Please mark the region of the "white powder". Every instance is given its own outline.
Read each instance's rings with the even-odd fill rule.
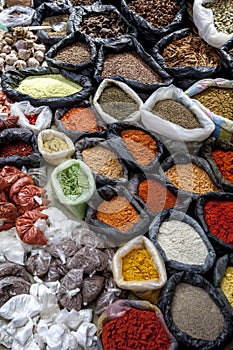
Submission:
[[[176,220],[170,220],[161,224],[157,237],[157,241],[160,246],[163,250],[168,260],[174,260],[184,264],[193,265],[203,265],[208,254],[208,250],[205,244],[200,235],[196,232],[194,228],[188,224],[184,222]]]

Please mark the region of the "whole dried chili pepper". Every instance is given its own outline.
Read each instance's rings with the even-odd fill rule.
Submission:
[[[233,151],[225,151],[218,149],[211,152],[211,155],[223,177],[230,182],[233,183]]]

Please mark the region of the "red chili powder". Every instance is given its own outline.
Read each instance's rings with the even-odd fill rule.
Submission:
[[[148,179],[141,182],[138,187],[138,195],[153,213],[172,207],[177,204],[179,204],[179,203],[176,197],[162,184],[160,182],[153,179]]]
[[[131,308],[121,317],[116,318],[105,323],[103,327],[102,338],[103,350],[152,350],[150,349],[163,350],[168,349],[170,345],[170,341],[166,332],[155,313],[149,310],[140,310],[135,308]]]
[[[25,142],[24,141],[20,141],[13,144],[8,144],[2,147],[0,151],[0,157],[7,157],[11,156],[16,155],[23,157],[25,157],[33,153],[33,147]]]
[[[90,107],[74,107],[67,111],[61,119],[67,130],[74,130],[85,131],[94,132],[98,130],[101,131],[104,129],[102,127],[97,125],[97,121],[94,113],[92,108]]]
[[[229,244],[233,246],[233,233],[232,229],[233,225],[233,201],[229,201],[209,200],[204,206],[204,217],[209,229],[210,233],[218,238],[224,242]]]
[[[233,183],[233,151],[227,151],[219,150],[217,149],[211,153],[211,155],[223,177],[230,182]]]

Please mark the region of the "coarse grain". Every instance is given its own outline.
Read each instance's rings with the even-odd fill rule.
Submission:
[[[157,242],[165,253],[167,260],[172,260],[177,261],[184,264],[191,265],[204,265],[206,259],[208,255],[208,250],[204,242],[201,237],[192,226],[184,222],[176,220],[171,220],[163,222],[160,226],[158,233],[156,237]]]
[[[161,118],[167,120],[184,128],[189,129],[200,128],[201,126],[196,116],[186,107],[181,103],[175,100],[171,99],[164,99],[166,100],[161,100],[156,103],[152,109],[152,112],[157,115]]]
[[[131,204],[126,197],[122,196],[116,196],[108,201],[104,201],[99,205],[97,209],[96,218],[100,221],[119,230],[121,232],[125,232],[133,228],[133,227],[140,219],[140,215],[136,210]]]
[[[203,288],[186,283],[180,283],[176,286],[171,308],[171,315],[174,323],[179,329],[194,338],[209,341],[215,341],[223,330],[224,324],[224,318],[220,309],[204,288]]]
[[[165,62],[168,67],[187,66],[220,66],[220,58],[215,49],[209,45],[197,35],[193,33],[190,33],[185,36],[179,39],[173,41],[162,49],[161,54]]]
[[[212,10],[214,22],[214,25],[217,31],[222,32],[226,34],[232,34],[233,29],[233,1],[231,0],[222,0],[220,1],[216,0],[212,0],[212,1],[205,3],[201,4],[206,8],[208,8]]]
[[[73,107],[66,112],[61,119],[62,122],[66,128],[66,129],[71,130],[76,130],[94,132],[98,130],[101,131],[104,129],[102,127],[97,125],[97,121],[92,107]]]
[[[96,147],[91,147],[83,150],[82,153],[83,160],[90,168],[94,173],[100,174],[110,178],[119,178],[123,176],[123,171],[122,167],[117,158],[116,154],[112,151],[104,147],[98,146],[94,146]]]
[[[103,69],[101,75],[102,78],[107,78],[116,75],[118,75],[127,79],[135,80],[145,84],[151,84],[157,82],[162,82],[162,78],[152,68],[135,52],[125,52],[121,53],[117,53],[111,54],[106,55],[103,66]]]
[[[58,51],[56,55],[52,58],[55,60],[63,62],[67,62],[73,64],[80,64],[86,62],[90,60],[90,48],[88,44],[83,42],[77,42]]]
[[[174,165],[164,173],[174,185],[178,188],[187,191],[193,192],[199,194],[203,194],[214,191],[217,192],[218,190],[209,176],[205,171],[193,163],[189,163],[185,164],[178,164]]]
[[[70,16],[66,14],[63,14],[59,15],[47,17],[44,18],[41,24],[43,26],[51,26],[55,24],[60,22],[64,22],[64,25],[59,32],[54,31],[52,28],[46,29],[45,30],[46,33],[50,36],[65,36],[66,34],[67,24],[69,17]]]
[[[208,88],[197,94],[192,97],[193,98],[197,100],[201,103],[213,113],[214,113],[232,121],[233,121],[233,89],[229,88],[212,87],[208,87]]]
[[[222,278],[220,285],[220,287],[230,303],[233,308],[233,292],[232,294],[233,288],[233,266],[228,266],[225,271],[224,275]]]

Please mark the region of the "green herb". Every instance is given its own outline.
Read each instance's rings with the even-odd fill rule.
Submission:
[[[57,174],[57,178],[61,186],[64,195],[69,196],[80,196],[84,191],[89,189],[89,183],[87,175],[85,174],[78,164],[75,164],[70,167],[63,170]]]

